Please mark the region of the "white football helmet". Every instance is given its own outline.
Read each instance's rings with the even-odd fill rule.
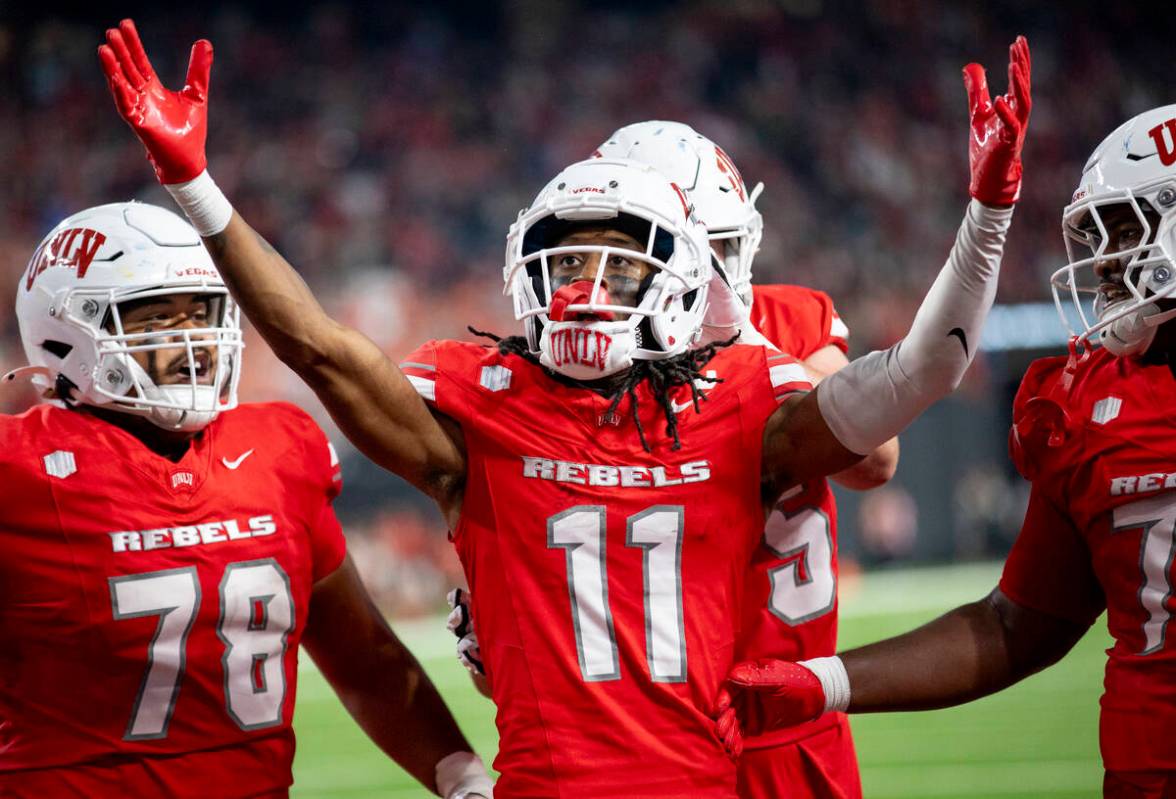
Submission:
[[[731,158],[716,144],[686,124],[669,121],[646,121],[628,125],[617,130],[594,153],[595,157],[632,159],[653,166],[688,193],[694,205],[696,213],[707,229],[710,241],[725,241],[723,266],[733,288],[746,303],[751,303],[752,264],[762,237],[763,221],[754,205],[764,186],[759,182],[749,194],[739,172]]]
[[[236,407],[242,343],[238,311],[196,231],[176,214],[155,206],[133,202],[97,206],[70,216],[52,229],[35,252],[17,290],[16,313],[29,367],[19,371],[31,373],[35,386],[56,391],[56,398],[67,403],[85,403],[145,417],[162,428],[186,431],[203,429],[221,411]],[[210,295],[210,321],[207,327],[124,333],[120,304],[161,295],[188,294]],[[158,386],[131,353],[180,350],[186,355],[186,382]]]
[[[706,231],[693,214],[684,192],[651,166],[632,161],[594,158],[568,166],[541,191],[529,208],[523,210],[508,232],[504,272],[505,292],[513,297],[516,318],[524,321],[529,347],[547,367],[577,379],[596,379],[630,366],[633,359],[659,360],[687,351],[700,333],[711,267]],[[566,255],[598,254],[601,263],[608,262],[610,253],[647,264],[653,268],[626,303],[602,289],[605,269],[598,269],[594,282],[552,316],[552,298],[560,287],[553,278],[554,259]],[[642,242],[642,252],[605,245],[556,246],[565,235],[584,227],[615,228]]]
[[[1156,302],[1176,293],[1176,105],[1168,105],[1139,114],[1116,129],[1095,150],[1087,162],[1079,185],[1063,214],[1063,230],[1069,263],[1052,274],[1051,285],[1058,311],[1071,333],[1092,342],[1094,335],[1111,353],[1120,356],[1140,354],[1150,346],[1158,325],[1176,316],[1176,310],[1161,311]],[[1143,231],[1138,241],[1107,251],[1116,233],[1106,221],[1112,210],[1118,219],[1138,223]],[[1100,280],[1098,271],[1116,263],[1122,274],[1122,291]],[[1076,308],[1076,315],[1066,316],[1066,305]]]

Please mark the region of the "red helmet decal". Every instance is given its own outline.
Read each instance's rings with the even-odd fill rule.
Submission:
[[[50,267],[59,266],[75,268],[79,278],[84,277],[98,249],[106,240],[105,234],[86,228],[70,228],[60,232],[38,249],[31,261],[26,282],[26,290],[30,290],[37,276]]]
[[[1170,119],[1165,122],[1153,128],[1147,132],[1156,145],[1159,158],[1163,166],[1170,166],[1176,163],[1176,119]],[[1164,137],[1164,128],[1168,129],[1168,137]],[[1172,140],[1172,147],[1168,146],[1168,139]]]
[[[671,186],[677,194],[681,202],[683,209],[685,218],[689,221],[691,214],[691,209],[684,191],[675,183],[671,182]]]
[[[730,158],[720,147],[715,145],[716,162],[720,171],[727,175],[728,179],[742,201],[746,201],[746,191],[744,182],[739,172]]]

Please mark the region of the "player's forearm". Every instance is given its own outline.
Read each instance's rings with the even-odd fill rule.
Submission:
[[[888,482],[896,472],[899,455],[899,444],[897,438],[892,438],[869,454],[860,462],[849,468],[831,476],[831,480],[848,489],[861,491],[873,489]]]
[[[924,300],[906,337],[888,350],[873,353],[856,360],[822,382],[816,392],[823,416],[838,440],[850,451],[867,454],[906,428],[918,415],[956,388],[975,354],[981,329],[995,296],[1000,264],[1013,208],[992,208],[972,200],[948,260]]]
[[[841,654],[850,681],[850,712],[868,712],[931,709],[959,704],[993,693],[1059,661],[1086,634],[1087,626],[1026,608],[1009,599],[997,588],[983,600],[960,607],[910,633]]]
[[[453,753],[472,751],[445,704],[421,666],[388,625],[364,589],[349,555],[335,572],[314,584],[303,644],[354,719],[381,749],[429,788],[436,788],[434,770],[438,762]]]
[[[1018,679],[1011,662],[1001,619],[987,599],[958,608],[909,633],[840,654],[848,675],[851,693],[849,712],[876,712],[931,709],[956,705],[998,691]]]
[[[235,211],[227,226],[220,232],[204,238],[205,244],[237,303],[280,359],[302,376],[321,367],[330,360],[330,344],[335,338],[339,325],[329,318],[297,271],[262,237],[251,228]]]
[[[353,672],[332,682],[344,706],[373,742],[423,784],[436,791],[435,770],[438,761],[455,752],[472,750],[437,691],[417,661],[402,646],[385,643],[363,651],[358,648],[351,650],[351,655],[365,662],[357,663]]]

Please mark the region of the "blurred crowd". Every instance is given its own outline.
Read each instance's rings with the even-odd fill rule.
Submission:
[[[1007,252],[999,299],[1011,302],[1046,298],[1048,271],[1064,260],[1059,221],[1087,154],[1120,120],[1172,98],[1167,61],[1135,58],[1137,52],[1167,53],[1167,31],[1147,18],[1147,5],[1113,4],[1074,13],[1079,4],[992,2],[934,5],[908,1],[742,0],[627,3],[521,0],[509,3],[290,3],[283,6],[207,3],[192,9],[129,6],[165,84],[179,86],[191,41],[205,35],[216,47],[211,90],[210,171],[244,216],[296,265],[329,310],[399,358],[430,337],[470,337],[467,326],[508,334],[517,329],[500,284],[506,227],[545,182],[566,164],[586,156],[616,127],[646,118],[685,121],[725,146],[751,185],[762,180],[766,232],[755,270],[759,281],[804,283],[830,292],[851,329],[855,352],[888,345],[902,334],[954,237],[967,198],[966,107],[959,69],[970,59],[986,64],[994,93],[1005,91],[1008,42],[1025,32],[1033,47],[1034,110],[1025,158],[1026,184]],[[41,236],[59,219],[88,205],[132,198],[168,205],[138,144],[113,111],[94,53],[104,28],[118,17],[39,15],[29,7],[0,13],[0,368],[23,362],[12,306],[18,277]],[[387,603],[408,610],[434,602],[439,586],[460,578],[434,516],[416,504],[397,504],[408,492],[394,482],[343,506],[368,575],[390,582]],[[318,409],[309,392],[250,334],[242,396],[248,400],[284,398]],[[0,410],[17,411],[32,400],[30,393],[6,388]]]

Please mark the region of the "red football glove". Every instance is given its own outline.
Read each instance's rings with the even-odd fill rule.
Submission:
[[[1025,36],[1018,36],[1010,50],[1010,61],[1008,71],[1009,93],[990,101],[985,69],[977,63],[969,63],[963,70],[963,77],[968,96],[970,123],[969,151],[971,174],[970,195],[988,206],[1010,206],[1019,199],[1022,175],[1021,153],[1031,109],[1030,82],[1031,65],[1029,48]]]
[[[809,669],[797,663],[773,659],[761,659],[737,664],[728,675],[726,685],[721,689],[716,705],[718,734],[730,756],[737,759],[743,748],[743,736],[753,736],[806,722],[821,716],[826,706],[825,692],[816,675]]]
[[[213,58],[213,48],[209,41],[202,39],[193,44],[184,88],[179,93],[166,89],[156,75],[147,57],[134,24],[130,19],[124,19],[117,29],[107,29],[106,36],[108,44],[98,47],[98,54],[118,110],[145,146],[160,183],[171,184],[187,182],[201,174],[206,168],[207,101],[210,70]]]

